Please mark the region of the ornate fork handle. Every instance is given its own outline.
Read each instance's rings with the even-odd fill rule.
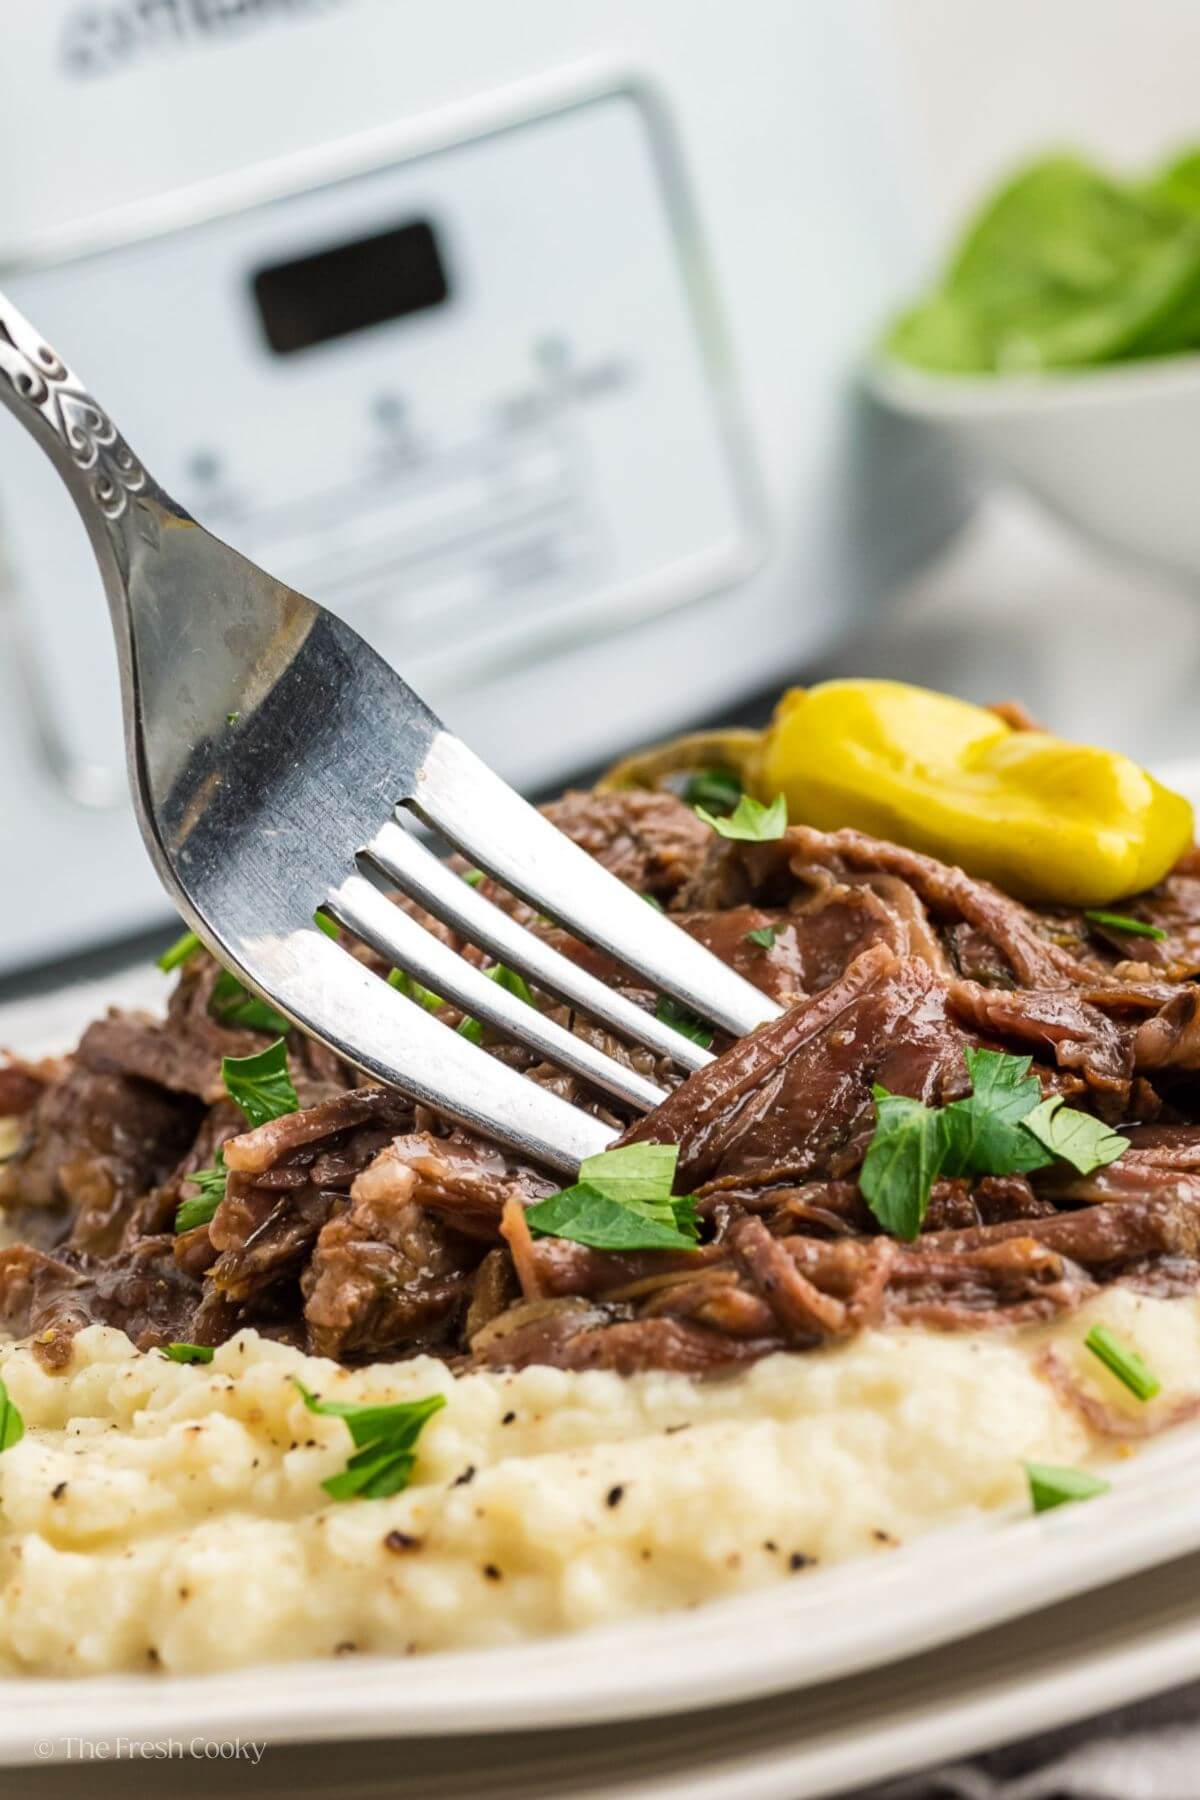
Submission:
[[[146,472],[103,409],[67,365],[0,292],[0,370],[8,380],[0,380],[0,398],[32,433],[59,467],[86,522],[92,528],[96,512],[110,524],[120,520],[134,498],[152,486]]]

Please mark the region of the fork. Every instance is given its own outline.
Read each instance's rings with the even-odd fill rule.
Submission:
[[[316,927],[318,908],[395,967],[455,1007],[620,1103],[643,1113],[666,1097],[658,1085],[540,1012],[452,950],[383,891],[389,883],[472,944],[561,1002],[689,1072],[711,1061],[711,1053],[570,960],[461,878],[413,829],[418,821],[547,918],[629,967],[659,992],[735,1036],[778,1014],[776,1005],[557,830],[446,729],[422,699],[342,620],[274,578],[204,529],[156,483],[78,377],[0,292],[0,398],[47,452],[81,513],[108,597],[120,671],[128,771],[139,826],[161,881],[181,914],[220,961],[289,1020],[363,1072],[449,1119],[563,1175],[614,1141],[615,1128],[489,1055]]]

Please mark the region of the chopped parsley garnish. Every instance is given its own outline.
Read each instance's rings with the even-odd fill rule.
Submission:
[[[695,807],[696,814],[722,836],[728,839],[759,842],[777,840],[783,836],[788,826],[787,805],[785,795],[780,792],[768,806],[745,794],[740,797],[731,817],[718,817],[701,805]]]
[[[6,1384],[0,1378],[0,1453],[20,1442],[25,1433],[24,1421],[14,1402],[10,1398]]]
[[[874,1215],[889,1233],[907,1241],[917,1237],[927,1209],[931,1188],[940,1171],[944,1148],[939,1114],[916,1100],[892,1094],[877,1084],[873,1088],[878,1124],[859,1174],[860,1189]]]
[[[156,959],[158,968],[165,973],[170,973],[187,961],[196,951],[202,948],[202,942],[195,932],[187,931],[178,938]]]
[[[496,964],[482,971],[485,976],[526,1004],[536,1008],[536,1003],[528,985],[521,975],[502,964]],[[478,1020],[468,1016],[463,1018],[458,1027],[458,1033],[473,1043],[482,1044],[483,1026]]]
[[[241,715],[239,711],[232,711],[226,714],[226,721],[229,726],[235,726],[239,723]]]
[[[1062,1159],[1084,1175],[1115,1161],[1128,1147],[1128,1140],[1095,1118],[1065,1106],[1060,1095],[1041,1102],[1039,1081],[1031,1073],[1031,1057],[969,1048],[964,1053],[974,1092],[968,1097],[937,1109],[874,1086],[878,1122],[860,1173],[860,1188],[877,1220],[892,1234],[909,1241],[917,1236],[924,1218],[933,1184],[939,1176],[1000,1175],[1030,1172]]]
[[[1037,1105],[1022,1121],[1023,1130],[1031,1133],[1057,1158],[1067,1162],[1081,1174],[1087,1174],[1116,1160],[1128,1146],[1128,1140],[1091,1115],[1066,1107],[1061,1096],[1053,1096]]]
[[[659,997],[655,1012],[656,1019],[702,1047],[707,1047],[712,1044],[713,1032],[708,1025],[669,996],[664,995]]]
[[[291,1028],[290,1022],[267,1003],[248,991],[239,979],[227,970],[221,970],[214,985],[209,1003],[210,1015],[224,1025],[260,1031],[278,1036],[286,1034]]]
[[[298,1098],[288,1070],[286,1045],[282,1036],[262,1051],[244,1058],[222,1058],[222,1075],[227,1094],[240,1108],[252,1129],[298,1110]],[[222,1148],[217,1149],[212,1167],[193,1172],[186,1179],[200,1189],[199,1194],[183,1201],[176,1212],[175,1229],[180,1233],[210,1223],[225,1194],[228,1176]]]
[[[649,893],[642,893],[640,897],[655,910],[661,913],[665,911],[662,904],[655,896]]]
[[[628,1204],[643,1203],[656,1204],[664,1198],[670,1200],[678,1162],[678,1146],[674,1144],[638,1143],[595,1154],[581,1162],[580,1177],[599,1185],[614,1198]]]
[[[177,1209],[175,1220],[176,1232],[185,1232],[210,1222],[225,1194],[228,1176],[222,1149],[218,1148],[215,1154],[213,1166],[193,1172],[186,1179],[200,1189],[199,1194],[183,1201]]]
[[[471,868],[462,872],[461,879],[468,885],[474,888],[479,888],[486,879],[485,872],[477,868]]]
[[[676,1225],[674,1211],[669,1207],[656,1211],[648,1207],[623,1204],[592,1183],[582,1181],[528,1209],[526,1217],[533,1235],[564,1238],[596,1249],[619,1252],[651,1250],[689,1250],[695,1247],[695,1239]]]
[[[393,968],[387,978],[388,984],[426,1009],[432,1011],[437,1009],[444,1004],[441,998],[404,971]]]
[[[307,1409],[316,1414],[344,1419],[356,1448],[344,1471],[322,1482],[323,1489],[338,1501],[358,1497],[366,1499],[384,1498],[407,1488],[415,1462],[415,1445],[427,1421],[447,1404],[444,1396],[436,1393],[418,1401],[372,1404],[320,1400],[293,1377]]]
[[[317,909],[313,915],[313,922],[324,934],[334,940],[339,939],[339,928],[335,921],[321,909]]]
[[[1161,1384],[1140,1356],[1134,1351],[1123,1346],[1104,1325],[1096,1325],[1088,1332],[1084,1341],[1087,1349],[1094,1355],[1140,1400],[1146,1402],[1161,1392]]]
[[[762,949],[770,949],[774,947],[777,937],[776,927],[768,926],[762,928],[751,930],[745,933],[745,941]]]
[[[974,1089],[970,1097],[948,1104],[941,1112],[944,1152],[940,1172],[949,1176],[1023,1173],[1048,1165],[1054,1158],[1045,1146],[1022,1130],[1021,1122],[1042,1100],[1039,1079],[1030,1073],[1032,1058],[967,1047],[964,1056]]]
[[[601,1250],[627,1252],[645,1250],[692,1250],[698,1239],[694,1201],[671,1194],[679,1152],[676,1145],[634,1144],[598,1154],[582,1162],[577,1183],[526,1209],[525,1220],[534,1236],[558,1236]]]
[[[1025,1463],[1025,1467],[1034,1513],[1040,1513],[1063,1504],[1089,1499],[1110,1491],[1110,1482],[1086,1471],[1073,1468],[1032,1463]]]
[[[1167,937],[1167,932],[1160,927],[1123,914],[1102,910],[1086,910],[1084,916],[1088,921],[1131,936],[1139,936],[1161,941]]]
[[[714,768],[699,771],[688,779],[681,796],[687,804],[697,808],[703,807],[719,813],[732,813],[743,795],[743,786],[738,776],[729,769]]]
[[[163,1347],[163,1353],[169,1360],[181,1364],[210,1364],[216,1352],[213,1347],[183,1342],[171,1342]]]
[[[299,1110],[298,1098],[288,1070],[286,1045],[282,1037],[262,1051],[245,1058],[222,1058],[222,1076],[228,1096],[239,1106],[252,1128]]]

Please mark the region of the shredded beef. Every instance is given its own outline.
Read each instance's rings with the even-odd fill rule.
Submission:
[[[62,1368],[70,1359],[72,1338],[79,1329],[94,1322],[121,1327],[140,1349],[185,1338],[197,1299],[195,1284],[176,1267],[171,1237],[145,1237],[134,1249],[101,1259],[67,1250],[54,1257],[22,1244],[0,1249],[0,1319],[12,1332],[31,1335],[35,1354],[49,1368]]]
[[[64,1240],[100,1255],[117,1246],[128,1214],[148,1188],[165,1180],[197,1132],[203,1110],[148,1083],[75,1065],[41,1092],[25,1119],[25,1136],[15,1155],[0,1170],[0,1205],[12,1225],[28,1238],[44,1246]]]
[[[757,1358],[785,1345],[782,1337],[736,1338],[706,1325],[671,1317],[623,1318],[617,1309],[595,1309],[570,1301],[560,1301],[555,1311],[544,1311],[502,1333],[495,1333],[474,1357],[475,1365],[516,1369],[537,1363],[573,1370],[603,1369],[626,1375],[659,1368],[700,1375],[716,1372]]]
[[[61,1066],[50,1061],[39,1064],[33,1064],[0,1050],[0,1120],[20,1118],[32,1109],[44,1089],[61,1075]]]
[[[1059,1069],[1078,1072],[1098,1099],[1107,1097],[1107,1111],[1114,1116],[1120,1115],[1129,1096],[1134,1058],[1131,1033],[1122,1031],[1109,1017],[1072,991],[1029,989],[1010,992],[998,991],[972,982],[960,981],[950,984],[950,1007],[964,1022],[988,1038],[1012,1046],[1023,1043],[1036,1053],[1050,1056]]]
[[[87,1028],[77,1053],[80,1061],[93,1068],[117,1070],[175,1092],[193,1095],[212,1104],[222,1098],[221,1061],[224,1056],[243,1057],[262,1047],[262,1038],[249,1031],[229,1029],[210,1016],[209,1007],[219,968],[209,958],[193,955],[185,964],[163,1020],[144,1014],[110,1013]]]
[[[908,922],[865,884],[858,886],[826,882],[787,910],[738,905],[721,912],[681,915],[680,922],[687,931],[783,1006],[824,990],[840,978],[863,951],[880,942],[903,956],[910,948]],[[768,947],[752,942],[749,932],[771,928],[775,942]]]
[[[290,1032],[287,1051],[300,1109],[251,1131],[223,1090],[220,1059],[263,1048],[265,1034],[226,1026],[212,1014],[216,964],[199,952],[183,968],[164,1019],[114,1012],[90,1027],[73,1057],[45,1065],[0,1060],[0,1120],[16,1149],[0,1169],[0,1201],[13,1242],[0,1252],[0,1324],[31,1339],[48,1369],[66,1365],[75,1332],[92,1321],[123,1327],[139,1345],[219,1342],[244,1325],[347,1362],[434,1352],[458,1367],[724,1371],[778,1350],[803,1351],[870,1326],[904,1322],[962,1331],[1055,1319],[1111,1281],[1158,1293],[1193,1292],[1200,1280],[1200,985],[1200,858],[1193,852],[1154,891],[1122,901],[1119,911],[1160,926],[1166,938],[1134,940],[1066,908],[1031,907],[932,858],[857,832],[792,828],[776,843],[725,841],[670,793],[570,793],[547,812],[576,842],[780,1004],[780,1016],[736,1043],[716,1035],[713,1061],[690,1076],[538,993],[535,1002],[565,1026],[659,1082],[668,1096],[651,1115],[633,1120],[579,1080],[486,1033],[487,1052],[614,1124],[625,1142],[679,1145],[677,1192],[692,1195],[701,1234],[695,1249],[615,1253],[533,1231],[527,1210],[559,1183],[355,1077],[329,1053]],[[874,1085],[937,1106],[966,1094],[970,1046],[1029,1056],[1041,1087],[1123,1131],[1130,1144],[1119,1160],[1084,1177],[1061,1161],[1029,1174],[937,1179],[918,1239],[902,1244],[882,1230],[861,1193],[858,1172],[875,1127]],[[640,980],[485,881],[487,895],[638,1005],[653,1010],[659,997]],[[210,1219],[178,1231],[176,1215],[220,1150],[229,1176]],[[1109,1428],[1092,1396],[1058,1367],[1046,1373],[1099,1431]],[[403,902],[454,948],[479,963],[483,954]]]
[[[1092,922],[1089,929],[1100,934],[1119,958],[1182,978],[1200,970],[1200,857],[1192,850],[1163,882],[1133,902],[1121,902],[1120,913],[1166,932],[1163,940],[1140,936],[1133,938],[1117,929]]]
[[[1189,983],[1164,1002],[1158,1010],[1138,1026],[1135,1039],[1135,1056],[1139,1068],[1156,1071],[1173,1068],[1188,1070],[1200,1069],[1200,989]]]
[[[712,846],[712,833],[692,809],[670,794],[632,790],[615,793],[569,792],[545,810],[554,825],[630,887],[666,903],[676,897],[703,866]]]
[[[922,854],[849,829],[825,834],[807,827],[792,827],[784,837],[797,869],[809,861],[829,868],[888,873],[906,882],[936,920],[953,924],[965,923],[989,942],[1021,985],[1055,987],[1095,978],[1095,971],[1056,943],[1031,910],[988,883]]]
[[[873,1125],[872,1084],[936,1104],[965,1090],[964,1036],[947,1015],[946,992],[920,959],[899,959],[882,943],[861,954],[838,982],[738,1042],[719,1059],[688,1078],[660,1107],[628,1132],[626,1141],[678,1143],[680,1177],[689,1188],[724,1183],[794,1181],[820,1169],[836,1175],[857,1164]]]
[[[397,1129],[411,1116],[411,1108],[399,1096],[379,1088],[364,1088],[346,1092],[302,1110],[273,1119],[255,1129],[228,1139],[223,1149],[228,1168],[251,1177],[263,1175],[285,1161],[289,1153],[333,1138],[348,1128],[374,1123]]]
[[[355,1182],[349,1209],[337,1212],[321,1230],[302,1281],[305,1320],[316,1352],[341,1357],[380,1354],[399,1342],[410,1348],[432,1348],[439,1344],[466,1308],[479,1254],[436,1215],[412,1199],[417,1176],[409,1169],[405,1181],[393,1157],[383,1157]]]

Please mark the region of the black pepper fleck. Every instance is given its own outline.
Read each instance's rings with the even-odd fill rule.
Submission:
[[[502,1572],[495,1564],[489,1563],[483,1566],[482,1572],[485,1578],[494,1582],[499,1582],[502,1578]]]
[[[776,1553],[778,1549],[777,1543],[773,1540],[765,1540],[763,1544],[763,1549],[768,1552],[772,1553]]]
[[[816,1559],[802,1552],[794,1552],[789,1556],[788,1563],[789,1569],[794,1572],[800,1570],[813,1564]]]
[[[66,1480],[62,1480],[56,1484],[52,1491],[51,1496],[52,1500],[57,1501],[61,1499],[67,1490],[68,1484]]]
[[[420,1548],[422,1539],[397,1529],[391,1529],[383,1539],[383,1544],[386,1549],[397,1554],[408,1552]]]
[[[608,1492],[606,1496],[606,1505],[610,1508],[615,1508],[621,1501],[625,1491],[623,1485],[615,1485]]]
[[[451,1485],[455,1487],[468,1485],[474,1479],[476,1472],[476,1466],[470,1463],[454,1480]]]
[[[517,1416],[516,1412],[510,1410],[504,1414],[501,1420],[501,1424],[506,1426],[515,1421]]]

